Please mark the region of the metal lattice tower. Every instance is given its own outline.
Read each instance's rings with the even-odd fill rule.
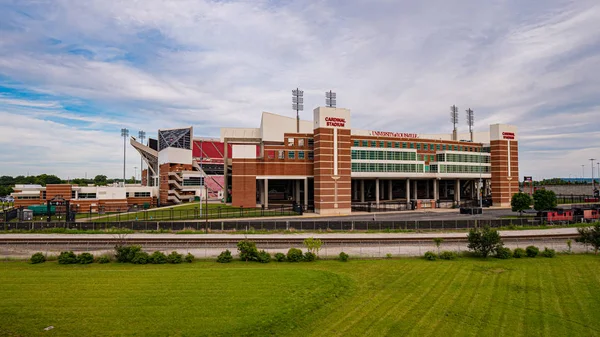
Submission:
[[[325,93],[326,97],[326,106],[329,107],[335,108],[336,106],[336,93],[329,90],[331,91],[329,91]]]
[[[468,108],[466,111],[467,123],[469,127],[470,137],[471,142],[473,142],[473,135],[474,117],[474,113],[472,109]]]
[[[126,128],[122,128],[121,131],[121,135],[123,138],[124,144],[124,148],[123,167],[123,184],[125,184],[126,180],[126,140],[129,135],[129,130]]]
[[[451,115],[451,121],[453,124],[453,140],[457,141],[457,131],[456,126],[458,122],[458,107],[454,105],[452,105],[451,108],[450,117]]]
[[[303,111],[304,106],[303,105],[303,94],[304,94],[303,90],[301,90],[297,88],[297,89],[292,90],[292,106],[293,110],[295,110],[297,114],[297,133],[299,133],[299,111]]]

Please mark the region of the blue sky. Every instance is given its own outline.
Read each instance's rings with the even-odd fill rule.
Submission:
[[[491,123],[517,124],[520,134],[520,175],[532,175],[537,178],[580,176],[584,163],[586,176],[590,176],[590,158],[600,158],[600,3],[596,1],[405,1],[387,0],[365,1],[154,1],[69,0],[33,1],[0,0],[0,175],[52,173],[64,178],[106,174],[114,178],[122,175],[122,127],[128,127],[133,135],[144,129],[151,137],[160,128],[194,126],[195,135],[217,137],[221,126],[258,127],[261,111],[294,115],[290,108],[290,90],[298,86],[305,90],[305,118],[310,118],[312,108],[323,104],[323,92],[332,88],[338,95],[338,106],[352,109],[353,123],[356,128],[423,133],[450,132],[449,105],[456,104],[461,110],[460,130],[465,130],[464,109],[471,107],[476,113],[476,130],[487,130]],[[139,162],[139,156],[128,148],[128,177]]]

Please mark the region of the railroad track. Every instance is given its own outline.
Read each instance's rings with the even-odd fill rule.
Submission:
[[[204,238],[200,236],[196,238],[184,237],[145,237],[141,238],[131,237],[122,238],[116,237],[112,238],[100,237],[59,237],[0,237],[0,245],[60,245],[65,246],[73,245],[108,246],[120,244],[127,244],[171,246],[189,245],[200,246],[213,246],[234,245],[242,239],[238,237],[226,238]],[[324,244],[332,246],[337,245],[399,244],[409,244],[431,242],[433,238],[420,236],[386,237],[327,237],[314,235],[322,240]],[[578,237],[577,233],[567,233],[565,234],[539,234],[517,235],[506,235],[502,236],[503,241],[507,242],[527,240],[566,240]],[[302,245],[304,237],[249,237],[259,245]],[[467,237],[445,237],[443,242],[467,242]]]

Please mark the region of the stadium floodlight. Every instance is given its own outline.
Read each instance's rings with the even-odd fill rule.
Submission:
[[[591,171],[592,187],[592,191],[593,193],[595,189],[594,174],[594,161],[597,159],[593,158],[590,158],[591,166]]]
[[[121,131],[121,136],[123,137],[124,145],[124,149],[123,168],[123,184],[125,184],[126,178],[126,140],[129,135],[129,130],[126,128],[122,128]]]
[[[141,130],[138,133],[139,142],[143,145],[144,145],[144,141],[146,137],[146,135],[145,131]],[[142,184],[142,180],[143,162],[143,157],[140,152],[140,184]]]
[[[472,109],[468,108],[466,111],[467,123],[469,127],[470,137],[471,142],[473,142],[473,133],[474,117],[474,113]]]
[[[304,101],[303,100],[303,96],[304,92],[298,88],[297,88],[293,90],[292,91],[292,106],[293,110],[296,110],[297,116],[297,133],[299,133],[299,111],[303,111],[304,106],[303,105]]]
[[[329,91],[325,93],[326,97],[326,106],[335,108],[336,106],[336,93],[329,90],[331,91]]]
[[[459,117],[458,111],[458,107],[457,107],[454,105],[453,105],[449,108],[451,108],[451,114],[450,112],[451,120],[452,124],[453,122],[453,140],[457,141],[457,132],[456,125],[458,122],[458,115]]]

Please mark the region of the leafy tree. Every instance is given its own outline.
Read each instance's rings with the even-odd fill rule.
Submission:
[[[98,186],[103,186],[107,184],[107,176],[105,175],[96,175],[94,178],[94,184]]]
[[[470,229],[468,236],[468,248],[478,254],[485,258],[496,251],[498,248],[503,246],[501,238],[497,230],[491,228],[487,226],[482,229]]]
[[[314,253],[312,254],[318,255],[319,251],[320,250],[322,245],[322,241],[320,239],[316,239],[312,237],[311,237],[304,239],[303,243],[309,252]]]
[[[15,183],[15,179],[11,176],[0,176],[0,186],[13,186]]]
[[[557,206],[557,200],[556,195],[553,191],[540,189],[535,191],[533,195],[533,199],[534,209],[540,212],[553,209]]]
[[[440,254],[439,249],[440,251],[440,247],[443,241],[444,241],[443,238],[434,238],[433,240],[437,248],[438,254],[438,255]]]
[[[585,245],[591,245],[593,248],[596,255],[600,249],[600,223],[596,223],[593,227],[589,227],[587,228],[583,227],[578,229],[579,237],[574,240]]]
[[[40,174],[42,175],[38,175],[35,179],[35,183],[40,185],[45,186],[49,184],[61,184],[62,180],[58,177],[54,175]]]
[[[259,253],[255,242],[247,240],[242,240],[237,243],[237,246],[240,258],[243,261],[257,261],[258,259],[258,253]]]
[[[511,207],[513,212],[518,212],[521,217],[522,215],[523,210],[525,210],[529,209],[532,202],[532,199],[528,194],[520,192],[513,195],[511,199]]]

